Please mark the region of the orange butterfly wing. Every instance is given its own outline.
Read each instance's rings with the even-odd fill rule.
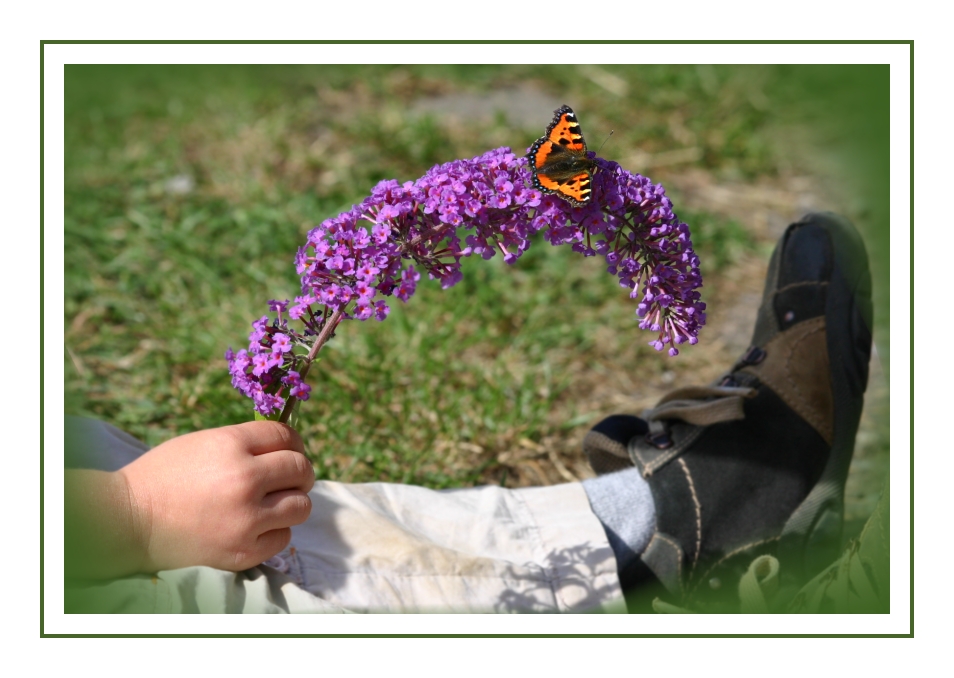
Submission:
[[[534,143],[527,155],[533,174],[533,182],[535,187],[546,193],[557,195],[572,204],[579,206],[587,204],[592,195],[591,182],[592,176],[597,170],[597,164],[586,155],[586,145],[580,126],[572,109],[565,105],[555,111],[553,120],[547,129],[545,135]]]

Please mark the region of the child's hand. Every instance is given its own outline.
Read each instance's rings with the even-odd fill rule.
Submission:
[[[290,542],[292,526],[306,521],[312,506],[308,493],[314,483],[314,472],[305,455],[301,438],[292,428],[271,421],[258,421],[183,435],[163,443],[116,473],[126,480],[138,544],[142,547],[141,573],[199,565],[234,571],[251,568],[281,551]]]

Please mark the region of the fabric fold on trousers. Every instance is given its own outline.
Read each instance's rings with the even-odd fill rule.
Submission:
[[[386,612],[562,612],[607,609],[621,597],[614,555],[579,483],[513,490],[489,486],[461,490],[437,491],[414,486],[377,483],[354,485],[320,481],[312,491],[313,515],[305,524],[294,528],[291,546],[280,556],[294,559],[304,589],[326,600],[355,611]]]

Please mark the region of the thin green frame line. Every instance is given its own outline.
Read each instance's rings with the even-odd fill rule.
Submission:
[[[910,457],[910,527],[911,531],[910,630],[909,634],[50,634],[44,633],[44,486],[44,415],[43,400],[44,353],[40,358],[40,636],[52,638],[153,638],[257,638],[261,637],[338,638],[415,638],[422,637],[455,638],[473,637],[484,638],[674,638],[908,638],[914,636],[914,431],[914,350],[910,356],[910,441],[912,453]],[[318,41],[292,40],[283,41],[255,40],[40,40],[40,325],[41,345],[45,345],[44,308],[44,141],[45,125],[44,96],[44,47],[49,44],[340,44],[552,44],[553,41],[486,41],[340,40]],[[768,44],[908,44],[910,54],[910,235],[910,343],[914,342],[914,82],[914,40],[705,40],[587,41],[560,41],[575,44],[740,44],[745,45]]]

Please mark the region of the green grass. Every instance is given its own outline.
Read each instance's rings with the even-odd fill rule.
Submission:
[[[290,298],[299,292],[292,259],[310,227],[360,201],[380,179],[414,180],[432,165],[507,144],[520,153],[544,130],[550,111],[531,127],[512,126],[503,114],[452,125],[437,115],[411,116],[409,110],[420,98],[457,92],[487,93],[529,83],[575,106],[589,134],[617,130],[603,156],[638,148],[650,154],[695,145],[702,150],[694,169],[738,180],[775,176],[788,161],[771,142],[781,114],[803,91],[769,67],[605,67],[628,85],[626,95],[612,94],[585,77],[574,79],[567,90],[553,91],[559,69],[541,66],[308,67],[304,66],[67,66],[66,71],[66,382],[68,411],[104,418],[153,444],[187,431],[250,420],[250,403],[231,388],[223,356],[226,347],[245,347],[251,321],[267,312],[266,300]],[[674,373],[678,384],[689,383],[709,361],[703,341],[673,361],[651,350],[636,326],[633,303],[599,264],[539,240],[514,267],[497,259],[465,262],[463,283],[447,291],[424,279],[408,305],[395,301],[387,322],[345,323],[309,377],[314,397],[303,405],[300,427],[319,476],[352,481],[385,480],[449,487],[485,482],[521,484],[559,480],[529,463],[573,452],[573,443],[599,413],[590,406],[594,393],[624,371],[647,383]],[[761,255],[767,245],[735,219],[715,211],[680,209],[675,210],[691,227],[710,294],[741,258]],[[191,182],[191,191],[176,193],[175,182]]]

